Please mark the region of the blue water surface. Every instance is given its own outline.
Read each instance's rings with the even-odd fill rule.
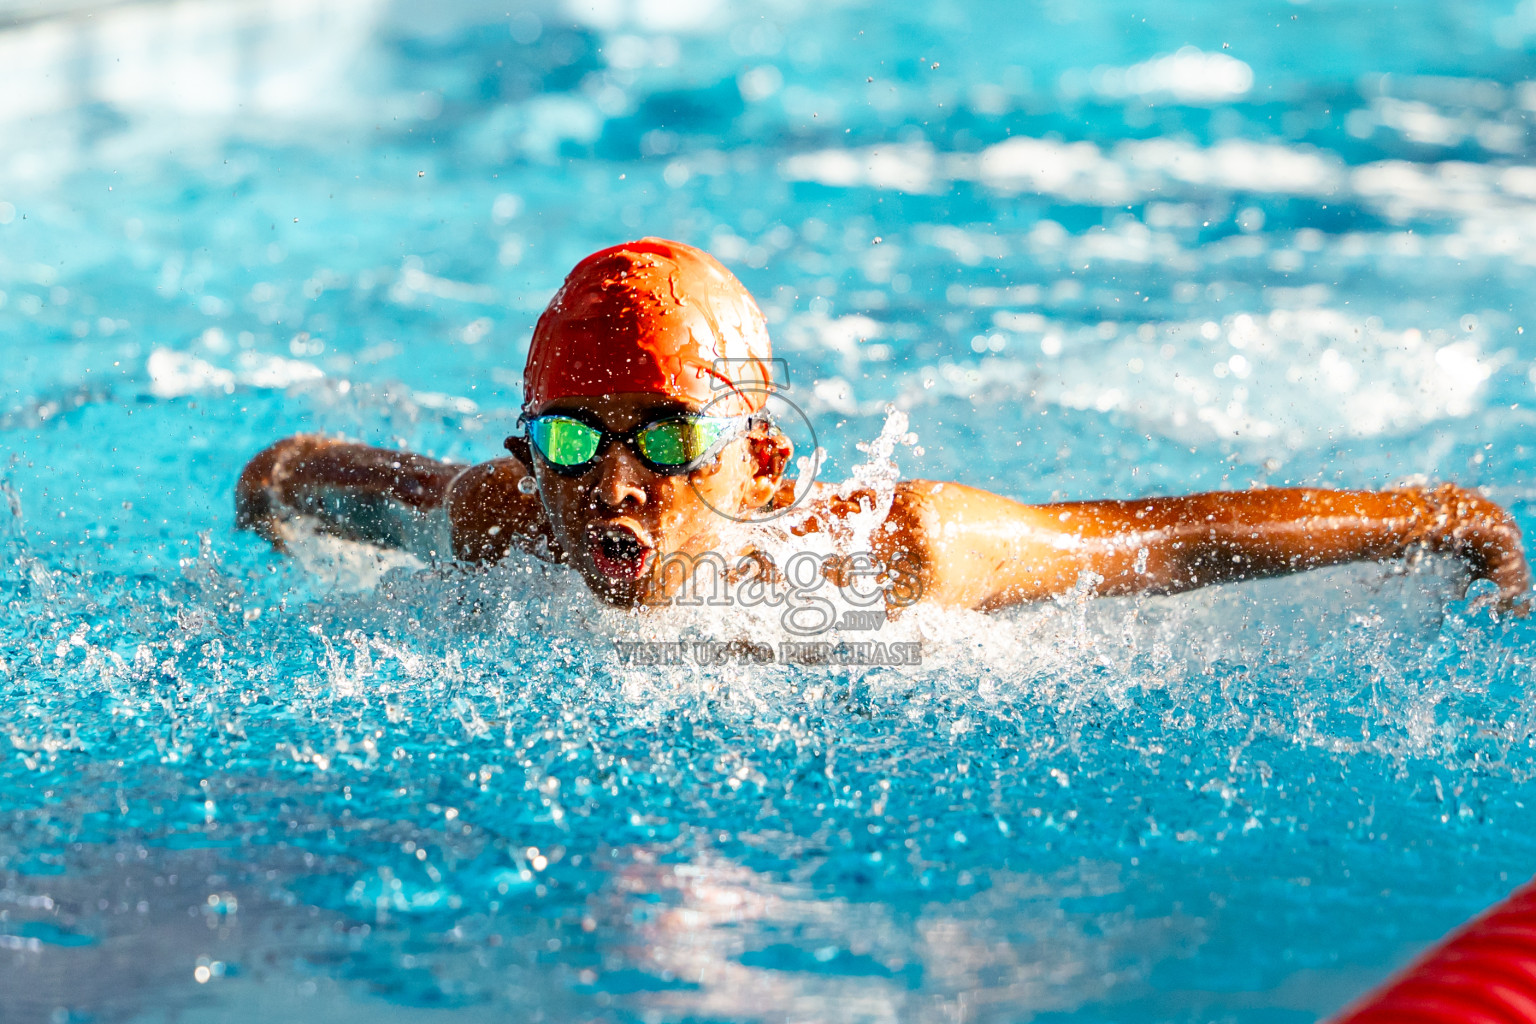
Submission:
[[[1168,598],[1060,602],[996,616],[922,612],[878,634],[922,643],[920,667],[625,665],[616,639],[785,639],[770,618],[661,614],[636,620],[599,607],[571,575],[520,559],[480,573],[312,541],[286,559],[233,528],[232,485],[246,458],[285,433],[319,430],[466,462],[492,457],[515,420],[530,327],[569,266],[594,248],[650,233],[709,247],[756,293],[836,477],[889,425],[904,476],[962,480],[1030,501],[1286,484],[1379,487],[1419,476],[1479,486],[1536,529],[1531,391],[1536,374],[1536,3],[1241,0],[900,0],[573,0],[569,3],[215,0],[121,5],[0,3],[0,733],[0,1017],[7,1021],[773,1021],[1302,1022],[1334,1012],[1535,869],[1531,624],[1472,611],[1453,565],[1361,566]]]

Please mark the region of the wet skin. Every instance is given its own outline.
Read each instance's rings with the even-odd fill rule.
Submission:
[[[1474,577],[1497,585],[1496,604],[1522,612],[1530,578],[1518,529],[1502,507],[1455,485],[1375,491],[1276,488],[1170,497],[1028,505],[957,483],[903,481],[871,542],[876,560],[916,581],[902,592],[941,605],[991,610],[1087,588],[1098,595],[1177,592],[1215,583],[1274,576],[1348,562],[1398,559],[1420,551],[1446,552],[1462,559]],[[407,545],[412,522],[445,510],[455,558],[474,563],[494,563],[515,547],[575,568],[599,598],[622,607],[658,602],[682,585],[678,575],[658,571],[668,556],[720,552],[731,522],[714,510],[760,508],[784,493],[783,474],[792,454],[783,439],[760,427],[730,442],[714,463],[685,476],[666,476],[647,469],[622,442],[610,444],[581,476],[561,475],[521,445],[515,455],[468,467],[310,435],[285,438],[252,458],[237,483],[237,523],[281,546],[284,520],[303,515],[326,533],[387,545]],[[623,431],[662,412],[689,411],[687,404],[654,393],[559,399],[534,412],[580,409],[596,415],[610,431]],[[796,532],[838,535],[840,526],[875,495],[857,491],[842,497],[820,484],[807,498]],[[538,487],[529,495],[518,484],[531,473]]]

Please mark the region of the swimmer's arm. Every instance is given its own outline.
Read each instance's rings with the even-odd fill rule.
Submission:
[[[988,609],[1048,598],[1083,586],[1095,594],[1173,593],[1215,583],[1275,576],[1349,562],[1394,559],[1422,550],[1452,553],[1466,562],[1474,576],[1497,584],[1499,605],[1514,606],[1530,589],[1530,576],[1517,527],[1504,509],[1470,491],[1448,484],[1431,489],[1408,488],[1378,492],[1288,488],[1116,501],[1096,501],[1027,506],[970,487],[920,482],[901,485],[886,529],[885,558],[903,555],[918,567],[923,600]]]
[[[414,455],[311,435],[300,435],[279,441],[251,459],[236,485],[236,525],[253,530],[280,549],[284,547],[288,524],[299,517],[329,535],[438,556],[446,538],[454,556],[472,561],[495,561],[515,544],[534,551],[549,529],[538,497],[521,494],[515,485],[526,470],[515,459],[499,459],[470,468]]]

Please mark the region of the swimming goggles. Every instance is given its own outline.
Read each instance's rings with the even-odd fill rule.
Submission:
[[[519,425],[526,427],[528,440],[550,467],[563,475],[580,476],[589,470],[593,461],[615,441],[623,441],[640,462],[657,474],[678,475],[691,472],[712,461],[724,447],[748,425],[753,417],[719,417],[672,413],[643,422],[624,432],[610,431],[595,417],[578,410],[519,417]]]

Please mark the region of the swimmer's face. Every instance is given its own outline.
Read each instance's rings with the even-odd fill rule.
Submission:
[[[662,601],[682,584],[678,573],[657,571],[668,555],[698,556],[716,550],[728,558],[735,553],[720,551],[721,531],[733,522],[715,510],[739,513],[767,505],[780,484],[790,453],[787,441],[759,426],[731,440],[714,460],[687,474],[667,475],[650,470],[624,442],[610,443],[579,476],[557,473],[541,456],[533,454],[533,467],[556,540],[595,593],[609,603],[625,606]],[[662,416],[699,411],[686,402],[653,393],[630,393],[599,397],[578,397],[555,400],[533,410],[537,414],[578,411],[599,419],[609,431],[622,432]]]

